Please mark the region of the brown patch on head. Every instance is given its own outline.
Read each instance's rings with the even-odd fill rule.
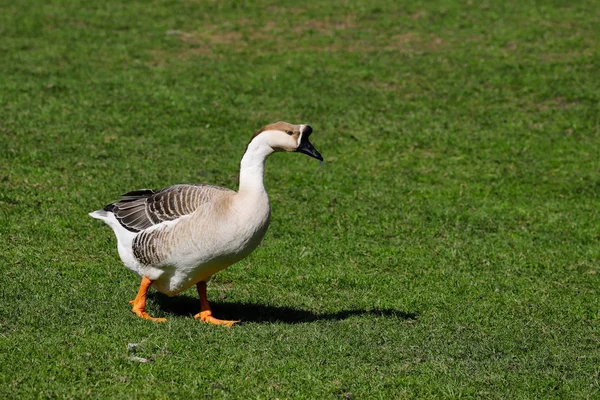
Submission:
[[[251,140],[253,139],[261,133],[268,130],[277,130],[285,132],[289,134],[296,139],[300,136],[299,125],[294,125],[283,121],[279,121],[274,123],[264,126],[253,135]]]

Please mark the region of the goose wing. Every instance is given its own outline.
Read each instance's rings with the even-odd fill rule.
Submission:
[[[132,232],[138,232],[163,222],[173,220],[192,213],[203,204],[208,202],[221,192],[233,192],[229,189],[208,185],[185,185],[175,185],[158,190],[144,189],[129,192],[123,195],[119,201],[107,205],[104,210],[113,213],[121,225]]]

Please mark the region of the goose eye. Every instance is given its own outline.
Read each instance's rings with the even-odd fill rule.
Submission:
[[[285,132],[289,135],[292,135],[294,133],[291,131],[287,131]]]

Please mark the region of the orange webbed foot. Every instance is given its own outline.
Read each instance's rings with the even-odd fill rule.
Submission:
[[[147,312],[146,313],[144,308],[137,306],[135,301],[131,301],[128,303],[133,305],[132,310],[135,314],[144,319],[147,319],[156,322],[165,322],[168,320],[165,318],[157,318],[150,316]]]
[[[145,312],[146,300],[147,292],[149,288],[152,284],[152,280],[145,276],[143,276],[138,293],[135,299],[129,302],[132,306],[132,311],[141,318],[151,320],[155,322],[165,322],[167,318],[155,318],[151,316]]]
[[[133,308],[132,311],[133,312],[140,317],[144,319],[150,320],[154,322],[165,322],[168,320],[165,318],[156,318],[151,316],[146,312],[145,311]]]
[[[225,326],[229,328],[235,324],[241,322],[238,320],[221,320],[213,317],[211,311],[203,311],[193,316],[195,319],[199,319],[204,322],[210,323],[212,324]]]

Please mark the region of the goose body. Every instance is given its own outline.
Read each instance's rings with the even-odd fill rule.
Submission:
[[[265,159],[275,151],[295,151],[304,153],[322,161],[321,156],[308,140],[313,128],[307,125],[292,125],[282,121],[266,126],[254,134],[240,163],[240,179],[238,192],[228,189],[207,185],[176,185],[157,190],[144,189],[125,193],[120,200],[90,214],[94,218],[101,219],[112,228],[117,238],[117,247],[121,260],[128,269],[143,278],[137,298],[131,302],[134,312],[144,318],[155,320],[163,320],[150,317],[144,310],[146,293],[150,286],[161,292],[172,296],[196,284],[201,300],[201,312],[196,317],[209,322],[231,326],[235,321],[223,321],[213,318],[206,297],[206,283],[213,275],[246,257],[259,245],[268,228],[270,219],[270,204],[263,182]]]

